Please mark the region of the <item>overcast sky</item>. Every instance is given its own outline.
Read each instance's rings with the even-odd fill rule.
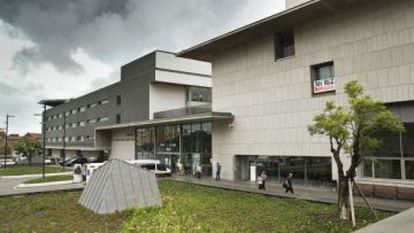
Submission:
[[[0,129],[5,127],[5,115],[8,113],[16,116],[10,120],[9,133],[41,132],[40,118],[32,115],[41,112],[41,106],[36,103],[40,100],[47,98],[68,98],[78,96],[117,81],[119,77],[120,66],[126,63],[156,49],[167,50],[177,52],[236,28],[283,10],[285,0],[0,0]]]

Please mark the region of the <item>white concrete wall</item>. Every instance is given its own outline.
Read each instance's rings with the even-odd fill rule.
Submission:
[[[286,0],[285,3],[286,9],[288,9],[296,6],[309,1],[311,0]]]
[[[125,128],[123,129],[117,129],[112,131],[112,147],[110,153],[110,158],[114,158],[126,160],[131,160],[135,159],[135,148],[134,141],[135,137],[134,130],[131,128]]]
[[[150,97],[149,98],[150,102],[149,107],[149,119],[153,119],[154,113],[156,112],[174,109],[180,108],[184,108],[186,105],[185,96],[186,92],[185,90],[185,86],[172,85],[168,84],[156,83],[152,83],[150,86],[149,93]]]
[[[200,61],[189,59],[178,57],[177,58],[174,54],[161,52],[157,52],[156,55],[156,68],[172,70],[180,71],[184,72],[188,72],[207,75],[211,75],[211,64],[207,62]]]
[[[346,103],[343,87],[349,80],[358,79],[372,97],[387,102],[405,101],[414,100],[414,1],[382,1],[382,4],[366,4],[347,12],[339,12],[335,15],[318,20],[308,22],[295,28],[295,55],[275,62],[273,36],[270,32],[268,37],[263,37],[217,54],[213,58],[213,110],[231,112],[235,115],[234,128],[213,128],[213,149],[214,159],[223,162],[223,178],[232,179],[233,175],[227,172],[233,168],[232,159],[234,155],[320,156],[330,156],[328,139],[324,137],[311,137],[306,129],[315,115],[320,113],[328,100],[334,100],[340,104]],[[326,95],[312,96],[311,87],[310,66],[333,60],[337,87],[335,95]]]
[[[155,81],[157,82],[182,85],[194,86],[207,87],[211,87],[211,78],[209,77],[205,77],[191,74],[174,72],[161,70],[156,70],[155,73]]]

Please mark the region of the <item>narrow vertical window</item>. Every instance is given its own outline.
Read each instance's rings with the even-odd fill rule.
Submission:
[[[275,54],[276,60],[279,59],[291,56],[295,54],[294,37],[294,33],[293,29],[291,29],[275,34]]]

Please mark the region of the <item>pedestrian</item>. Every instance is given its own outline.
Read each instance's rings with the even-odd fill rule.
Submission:
[[[258,184],[258,188],[259,190],[263,189],[263,180],[262,176],[258,176],[257,179]]]
[[[202,171],[202,167],[199,165],[197,165],[196,172],[196,176],[199,180],[201,177]]]
[[[180,162],[182,161],[178,161],[177,165],[178,169],[180,175],[183,176],[184,175],[183,164]]]
[[[267,175],[266,175],[265,171],[262,171],[261,175],[262,181],[262,189],[265,190],[266,190],[266,188],[265,184],[267,179]]]
[[[293,194],[294,194],[293,187],[293,181],[292,183],[293,174],[291,173],[289,173],[287,179],[283,185],[285,189],[285,193],[288,193],[289,191]]]
[[[216,181],[220,181],[221,177],[220,175],[221,173],[221,165],[218,161],[216,164]]]

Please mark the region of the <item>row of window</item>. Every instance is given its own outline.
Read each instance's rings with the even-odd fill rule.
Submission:
[[[70,128],[83,127],[87,125],[85,124],[92,124],[98,122],[104,122],[109,120],[109,118],[107,117],[99,117],[101,118],[91,119],[87,120],[86,122],[84,121],[75,122],[66,124],[66,128]],[[54,126],[46,127],[46,131],[50,132],[62,130],[63,129],[63,125],[57,125],[59,126]]]
[[[92,103],[87,105],[72,109],[69,111],[62,113],[52,115],[47,117],[47,120],[51,120],[61,118],[63,118],[63,113],[66,116],[75,115],[73,114],[84,112],[89,108],[93,108],[99,105],[104,105],[109,103],[109,99],[104,99],[94,103]],[[121,97],[119,94],[116,99],[116,104],[119,105],[121,104]]]
[[[332,61],[328,62],[311,66],[311,79],[312,93],[317,94],[335,91],[335,86],[334,65]],[[281,59],[295,55],[295,49],[294,30],[290,29],[285,31],[281,32],[275,34],[274,39],[275,43],[275,59],[277,60]]]
[[[85,142],[87,140],[93,140],[94,138],[94,137],[90,135],[85,135],[87,136],[68,136],[65,138],[65,142]],[[46,137],[46,141],[49,142],[63,142],[63,137]]]

